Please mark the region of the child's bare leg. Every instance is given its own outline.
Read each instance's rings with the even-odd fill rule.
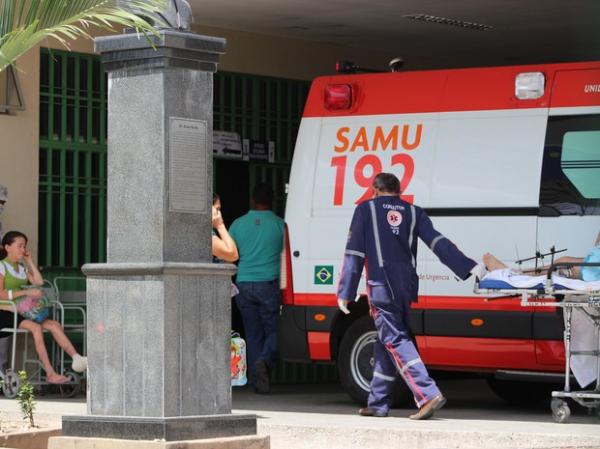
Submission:
[[[66,377],[58,374],[51,365],[45,345],[43,337],[43,330],[41,325],[29,320],[25,320],[20,323],[19,328],[27,330],[32,334],[37,354],[46,372],[46,378],[49,383],[64,383],[68,381]]]
[[[508,268],[508,266],[507,266],[490,253],[487,253],[483,255],[483,261],[485,266],[488,271],[491,271]]]
[[[77,352],[68,338],[65,334],[63,329],[61,325],[56,321],[51,319],[45,319],[41,324],[42,327],[47,330],[50,331],[58,345],[72,358]]]

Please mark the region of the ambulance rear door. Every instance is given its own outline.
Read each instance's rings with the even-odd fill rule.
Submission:
[[[546,133],[540,185],[537,249],[542,253],[547,253],[553,248],[561,252],[554,257],[565,255],[583,257],[589,252],[600,232],[600,64],[596,63],[594,68],[579,70],[556,71],[552,85],[551,102]],[[538,311],[534,323],[537,356],[540,364],[561,365],[564,351],[562,343],[562,318],[558,313],[549,314]],[[550,263],[552,258],[548,255],[543,262]]]
[[[431,195],[426,207],[436,228],[451,240],[468,256],[480,261],[485,252],[493,253],[510,266],[518,258],[534,254],[535,248],[539,180],[544,134],[548,108],[543,99],[523,102],[514,98],[515,81],[520,68],[494,68],[469,71],[457,71],[449,74],[440,117],[432,177]],[[428,293],[425,299],[424,328],[427,343],[424,358],[429,365],[444,367],[532,369],[536,363],[531,324],[532,311],[523,310],[515,300],[503,299],[487,302],[485,297],[473,295],[474,278],[462,282],[427,248],[419,257],[421,272],[421,285]]]

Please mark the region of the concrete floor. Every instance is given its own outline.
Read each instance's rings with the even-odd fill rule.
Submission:
[[[438,383],[448,399],[448,404],[432,420],[415,422],[405,418],[413,412],[412,408],[394,409],[389,418],[367,418],[356,415],[357,407],[337,384],[313,385],[275,385],[270,395],[255,395],[250,388],[234,388],[233,397],[234,413],[255,413],[258,417],[259,434],[270,434],[272,449],[346,449],[393,448],[412,449],[489,448],[506,449],[535,448],[600,448],[600,417],[587,415],[587,410],[573,405],[571,419],[565,424],[554,423],[547,403],[513,406],[506,404],[491,392],[484,381],[477,379],[463,380],[442,380]],[[59,423],[61,414],[85,414],[85,398],[65,399],[50,395],[38,399],[37,416],[39,420],[48,423]],[[0,411],[8,418],[18,417],[18,406],[16,401],[1,398]]]

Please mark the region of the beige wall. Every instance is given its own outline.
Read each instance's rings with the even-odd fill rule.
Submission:
[[[193,28],[197,33],[227,38],[226,54],[221,58],[219,70],[256,74],[295,79],[311,80],[318,76],[335,73],[335,61],[340,60],[350,60],[364,67],[380,69],[386,69],[388,63],[395,55],[364,49],[346,47],[338,45],[308,41],[277,38],[270,36],[213,28],[202,26],[198,26]]]
[[[8,201],[4,211],[0,217],[4,232],[11,230],[19,230],[25,233],[29,239],[29,246],[37,260],[38,224],[38,194],[39,132],[39,46],[20,57],[17,64],[18,68],[17,74],[24,98],[25,110],[15,112],[9,115],[0,113],[0,184],[6,185],[9,190]],[[71,50],[81,52],[92,52],[92,46],[90,41],[83,40],[73,43]],[[43,46],[58,48],[63,48],[58,43],[49,42]]]
[[[0,217],[4,232],[17,229],[29,236],[29,245],[35,256],[37,252],[38,209],[38,160],[39,92],[39,59],[38,50],[28,52],[19,60],[17,76],[23,93],[25,110],[10,115],[0,114],[0,183],[8,187],[8,200],[4,211]]]
[[[39,102],[39,48],[35,48],[18,60],[19,80],[24,96],[26,110],[9,115],[0,114],[0,183],[9,186],[9,199],[5,211],[0,217],[4,230],[17,229],[27,234],[30,240],[30,247],[36,252],[38,236],[38,152]],[[350,59],[366,67],[384,67],[392,56],[362,49],[354,49],[335,45],[296,40],[276,38],[268,36],[200,26],[194,29],[199,33],[227,38],[227,53],[221,58],[220,70],[288,78],[309,80],[320,75],[333,73],[335,61],[339,59]],[[92,42],[82,39],[71,45],[71,50],[85,53],[93,51]],[[42,45],[57,48],[63,48],[53,40]]]

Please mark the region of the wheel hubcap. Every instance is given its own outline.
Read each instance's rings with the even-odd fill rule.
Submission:
[[[366,391],[370,391],[370,383],[372,378],[374,363],[373,350],[373,346],[377,336],[375,331],[370,331],[360,336],[356,341],[352,349],[350,357],[350,366],[351,374],[356,384]]]

